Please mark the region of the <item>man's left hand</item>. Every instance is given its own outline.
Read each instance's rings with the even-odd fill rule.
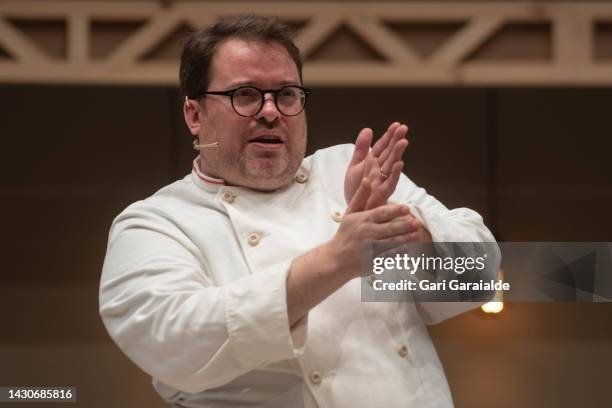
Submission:
[[[355,150],[345,176],[344,190],[346,203],[350,202],[358,188],[363,178],[368,178],[371,184],[372,192],[365,209],[371,209],[385,204],[395,189],[404,165],[402,156],[408,144],[406,137],[408,126],[393,122],[383,136],[370,148],[373,136],[372,130],[368,128],[362,129],[355,143]]]

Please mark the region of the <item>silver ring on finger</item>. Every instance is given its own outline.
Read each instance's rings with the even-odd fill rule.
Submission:
[[[382,178],[383,177],[385,179],[387,179],[389,176],[389,174],[385,173],[382,169],[382,167],[379,171]]]

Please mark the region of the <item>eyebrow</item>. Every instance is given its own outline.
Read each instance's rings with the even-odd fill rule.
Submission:
[[[235,88],[247,86],[250,86],[259,88],[259,86],[253,81],[242,81],[234,84],[228,85],[229,88]],[[301,84],[297,81],[290,80],[286,80],[278,83],[275,85],[279,88],[286,86],[301,86]]]

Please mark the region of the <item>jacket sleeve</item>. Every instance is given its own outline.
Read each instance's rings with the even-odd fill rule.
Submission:
[[[289,330],[285,286],[289,263],[275,265],[224,286],[216,286],[209,276],[205,257],[211,254],[202,254],[179,228],[158,214],[128,209],[115,220],[111,229],[101,280],[99,297],[101,317],[111,337],[132,361],[154,378],[181,391],[196,392],[220,386],[249,371],[282,360],[294,358],[306,340],[299,335],[304,331],[299,327]]]
[[[476,244],[485,242],[490,244],[482,245],[483,249],[494,252],[490,256],[497,261],[497,266],[489,269],[487,279],[496,279],[501,255],[497,244],[490,245],[496,241],[488,228],[484,225],[482,217],[476,212],[467,208],[459,208],[450,210],[434,197],[428,194],[425,189],[417,186],[402,173],[397,188],[390,201],[406,204],[411,207],[413,214],[420,220],[431,235],[433,242],[471,242]],[[451,317],[478,307],[485,302],[417,302],[417,308],[426,324],[434,324]]]

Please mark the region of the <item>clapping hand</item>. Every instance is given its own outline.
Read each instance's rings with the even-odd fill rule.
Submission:
[[[394,121],[383,135],[370,150],[374,132],[368,128],[362,129],[356,140],[354,153],[345,176],[344,190],[346,203],[350,203],[361,183],[365,177],[369,180],[371,189],[370,196],[366,205],[366,209],[371,209],[385,204],[396,188],[400,174],[404,165],[402,156],[408,144],[406,137],[409,127]]]

